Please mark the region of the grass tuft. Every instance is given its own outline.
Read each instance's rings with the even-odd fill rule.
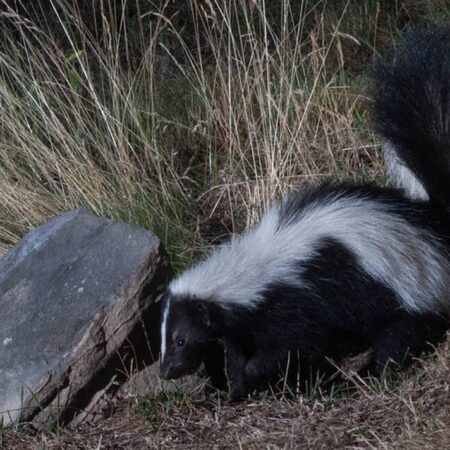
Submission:
[[[3,0],[0,31],[0,247],[4,251],[35,226],[63,210],[84,205],[99,214],[149,227],[164,240],[178,270],[195,260],[210,245],[252,224],[266,207],[296,184],[317,181],[328,177],[372,180],[380,178],[380,158],[377,141],[367,127],[366,78],[346,73],[354,46],[361,45],[348,28],[353,10],[349,2],[338,2],[338,8],[305,2],[301,8],[285,0],[276,11],[268,4],[248,1],[189,3],[184,7],[192,30],[188,36],[180,29],[178,17],[164,4],[134,19],[134,42],[127,40],[130,24],[119,10],[112,14],[106,5],[93,35],[73,1],[50,2],[51,26],[43,18],[29,17]],[[130,57],[136,46],[140,48],[140,60]],[[371,7],[369,14],[379,14]]]

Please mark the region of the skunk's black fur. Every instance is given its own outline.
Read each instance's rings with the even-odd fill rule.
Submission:
[[[368,370],[379,375],[389,362],[400,368],[408,365],[413,357],[437,342],[449,327],[448,312],[450,305],[450,221],[447,207],[450,201],[450,60],[449,33],[447,29],[435,32],[411,31],[393,64],[380,64],[376,69],[375,121],[377,129],[395,150],[398,159],[420,182],[431,201],[421,201],[405,197],[401,190],[368,186],[329,185],[291,194],[284,203],[269,210],[258,225],[214,252],[207,258],[172,281],[168,289],[163,310],[161,375],[167,378],[174,378],[196,370],[203,360],[215,386],[221,387],[230,382],[232,398],[240,398],[275,381],[285,373],[295,378],[312,367],[326,369],[330,358],[338,362],[344,357],[371,347],[373,351]],[[225,365],[220,364],[225,354]]]
[[[405,34],[405,38],[394,58],[392,63],[380,63],[375,66],[373,73],[375,79],[374,94],[374,119],[376,131],[384,137],[386,141],[393,145],[401,164],[405,165],[423,185],[431,201],[450,205],[450,28],[446,27],[433,31],[422,29],[411,29]]]

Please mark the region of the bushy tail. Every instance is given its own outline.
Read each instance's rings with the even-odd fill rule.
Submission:
[[[392,63],[378,63],[374,69],[375,86],[374,93],[374,115],[375,127],[385,140],[385,149],[388,177],[397,179],[393,182],[405,189],[410,196],[418,198],[425,198],[450,205],[450,28],[446,27],[433,31],[418,29],[407,31],[403,44],[396,53]]]

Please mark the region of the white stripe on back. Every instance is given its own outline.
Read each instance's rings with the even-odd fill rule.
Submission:
[[[450,268],[448,260],[436,243],[434,236],[429,232],[411,224],[397,213],[392,212],[390,205],[362,195],[345,193],[337,190],[306,205],[290,223],[279,227],[280,205],[275,205],[265,214],[257,226],[213,251],[211,255],[183,273],[170,283],[170,291],[175,295],[197,296],[202,299],[219,302],[224,305],[232,303],[252,307],[262,300],[265,287],[272,282],[282,282],[301,285],[299,266],[313,257],[324,238],[331,237],[350,249],[366,272],[395,291],[407,309],[417,311],[436,310],[437,304],[449,305]]]

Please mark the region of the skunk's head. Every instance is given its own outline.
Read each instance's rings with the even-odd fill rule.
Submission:
[[[193,373],[198,369],[206,352],[213,342],[217,341],[217,332],[216,327],[212,320],[212,312],[213,306],[208,302],[187,297],[174,296],[168,291],[165,296],[163,307],[161,330],[161,359],[160,376],[165,379],[173,379]]]

